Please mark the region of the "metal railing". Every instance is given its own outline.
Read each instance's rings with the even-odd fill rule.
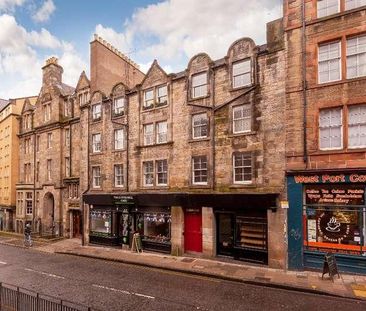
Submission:
[[[40,294],[29,290],[0,282],[0,311],[99,311],[89,307],[80,305],[72,302],[55,298],[44,294]]]

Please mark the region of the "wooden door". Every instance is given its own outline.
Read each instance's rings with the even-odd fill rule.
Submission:
[[[81,232],[82,228],[81,223],[81,215],[80,211],[73,211],[73,237],[79,238],[80,236],[81,238]]]
[[[185,211],[185,228],[184,232],[185,238],[185,251],[198,252],[202,252],[202,215],[201,210],[196,210],[192,211]]]

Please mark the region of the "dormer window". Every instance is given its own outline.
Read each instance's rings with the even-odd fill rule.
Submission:
[[[247,60],[244,60],[233,63],[232,74],[232,80],[233,88],[237,88],[246,86],[251,85],[252,81],[251,80],[251,60],[249,59],[245,59]]]
[[[121,97],[119,98],[114,99],[113,106],[113,115],[115,116],[119,116],[124,115],[125,107],[125,98]]]
[[[43,114],[44,122],[46,122],[50,121],[51,117],[51,103],[47,103],[43,105]]]
[[[163,105],[167,103],[167,98],[168,100],[167,93],[167,86],[165,85],[157,88],[157,102],[159,105]]]
[[[25,130],[27,130],[31,129],[32,125],[32,118],[30,114],[26,114],[28,115],[24,115],[24,124],[23,126]]]
[[[101,120],[101,104],[99,103],[100,104],[96,104],[92,106],[92,117],[93,121],[96,121]]]
[[[144,92],[144,108],[149,108],[153,106],[154,104],[154,93],[153,89],[149,90],[148,90]]]
[[[203,73],[197,74],[192,76],[192,98],[196,98],[203,97],[207,95],[207,90],[208,90],[207,86],[208,82],[207,79],[207,72],[205,72]]]
[[[84,92],[84,93],[79,94],[79,104],[82,105],[86,104],[88,100],[89,93],[88,92]]]
[[[69,101],[65,101],[64,104],[64,117],[70,117],[71,115],[71,102]]]

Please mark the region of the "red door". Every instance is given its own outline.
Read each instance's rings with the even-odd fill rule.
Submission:
[[[197,209],[198,210],[189,210],[185,212],[185,232],[184,230],[185,238],[185,251],[202,252],[202,219],[201,210]]]

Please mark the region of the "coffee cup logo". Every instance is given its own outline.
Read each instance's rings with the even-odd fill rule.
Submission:
[[[329,232],[340,232],[340,228],[341,224],[339,223],[335,217],[331,217],[331,218],[327,224],[326,230]]]

